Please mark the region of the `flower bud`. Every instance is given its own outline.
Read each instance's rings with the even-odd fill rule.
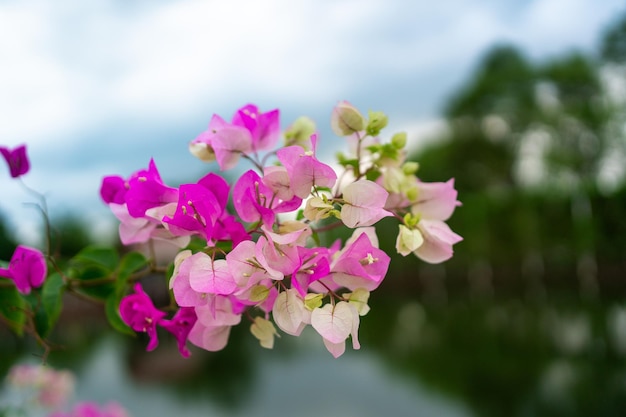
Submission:
[[[370,310],[368,303],[370,292],[364,288],[357,288],[351,293],[343,294],[344,298],[348,299],[350,304],[353,304],[356,308],[359,316],[363,316],[367,314]]]
[[[190,153],[199,159],[204,162],[211,162],[216,160],[216,155],[212,147],[206,143],[200,142],[191,142],[189,145],[189,149]]]
[[[314,121],[307,117],[301,116],[295,120],[291,126],[289,126],[285,132],[285,146],[300,145],[306,150],[310,150],[311,146],[310,139],[311,135],[315,133],[316,127]]]
[[[388,121],[388,117],[383,112],[377,111],[378,112],[369,111],[368,114],[369,119],[366,130],[369,135],[373,136],[377,136],[383,128],[387,126]]]
[[[418,171],[419,167],[419,163],[411,161],[407,161],[402,165],[402,169],[405,175],[412,175],[416,173]]]
[[[324,296],[323,294],[315,293],[307,293],[304,299],[304,304],[306,309],[310,311],[312,311],[316,308],[321,307],[322,303],[322,300]]]
[[[412,187],[407,190],[405,194],[407,198],[410,202],[414,202],[417,200],[419,192],[417,187]]]
[[[404,132],[400,132],[395,134],[392,136],[391,142],[394,147],[398,149],[402,149],[406,146],[407,138],[407,134]]]
[[[249,301],[254,302],[261,302],[266,300],[270,292],[269,288],[263,285],[259,284],[252,287],[250,293]]]
[[[336,105],[331,114],[331,126],[334,133],[339,136],[348,136],[354,133],[364,130],[365,126],[365,120],[363,116],[353,105],[346,101],[342,101]]]
[[[421,233],[418,229],[410,229],[403,225],[399,225],[399,231],[398,236],[396,242],[396,248],[397,252],[403,256],[406,256],[414,251],[420,247],[424,243],[424,239]]]
[[[307,200],[303,215],[310,221],[317,221],[331,216],[331,210],[333,209],[333,205],[326,202],[320,197],[312,197]]]

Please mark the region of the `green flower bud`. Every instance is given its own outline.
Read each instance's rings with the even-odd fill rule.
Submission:
[[[410,229],[403,225],[399,225],[399,231],[396,242],[396,248],[397,252],[403,256],[406,256],[416,250],[424,243],[424,239],[419,229]]]
[[[383,128],[387,126],[388,118],[385,113],[378,111],[377,112],[369,111],[368,114],[369,120],[367,125],[366,130],[369,135],[374,136],[378,135]]]
[[[307,293],[304,299],[304,303],[305,307],[307,310],[312,311],[316,308],[320,308],[322,304],[322,300],[324,296],[323,294],[315,293]]]
[[[370,292],[363,288],[357,288],[351,293],[343,294],[344,298],[348,299],[351,304],[355,305],[356,308],[359,315],[362,316],[366,315],[370,310],[368,303]]]
[[[403,163],[402,169],[405,175],[411,175],[415,174],[418,170],[420,165],[416,162],[410,161]]]
[[[301,116],[295,120],[291,126],[289,126],[285,132],[285,146],[298,145],[305,147],[308,151],[308,142],[312,134],[315,134],[316,126],[314,121],[307,117]]]
[[[413,202],[417,200],[419,192],[417,187],[414,187],[409,189],[405,192],[407,199],[411,202]]]
[[[400,132],[393,135],[391,141],[392,145],[397,149],[402,149],[406,146],[407,138],[407,134],[404,132]]]
[[[251,288],[249,300],[253,302],[262,302],[268,297],[270,290],[266,287],[262,285],[255,285],[255,286]]]
[[[348,136],[356,132],[364,131],[365,125],[365,120],[362,114],[352,105],[346,101],[342,101],[336,105],[331,114],[331,127],[334,133],[339,136]]]

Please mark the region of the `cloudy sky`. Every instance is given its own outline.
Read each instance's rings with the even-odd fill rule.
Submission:
[[[284,128],[298,115],[308,115],[317,121],[325,140],[334,141],[327,132],[329,113],[334,103],[345,98],[363,110],[382,110],[388,113],[392,128],[420,132],[436,124],[443,101],[468,77],[483,53],[493,44],[507,42],[520,46],[532,59],[544,59],[573,49],[592,51],[603,29],[626,9],[620,0],[557,0],[465,1],[461,0],[417,1],[385,0],[231,0],[227,1],[197,0],[54,0],[0,0],[0,145],[11,146],[27,143],[33,168],[24,182],[45,194],[52,213],[83,213],[95,220],[109,218],[96,193],[103,175],[114,174],[127,176],[154,157],[164,179],[172,184],[196,179],[208,168],[189,155],[186,143],[205,128],[213,112],[229,117],[240,106],[252,101],[264,110],[280,107]],[[8,170],[0,168],[0,208],[22,240],[32,236],[37,211],[23,204],[33,200],[8,174]]]

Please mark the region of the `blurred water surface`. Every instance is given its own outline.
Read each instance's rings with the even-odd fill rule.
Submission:
[[[387,414],[398,416],[546,416],[621,415],[626,403],[626,305],[608,300],[583,301],[577,296],[554,297],[540,303],[515,299],[498,300],[490,298],[437,301],[384,294],[372,301],[372,310],[361,322],[361,351],[352,351],[349,346],[345,355],[337,360],[328,355],[315,331],[306,331],[299,339],[284,335],[277,342],[274,350],[261,349],[244,324],[234,329],[229,345],[222,352],[210,353],[195,348],[190,359],[181,358],[173,342],[164,334],[156,351],[144,352],[145,340],[113,334],[99,320],[87,315],[88,327],[68,326],[57,337],[68,348],[52,352],[48,361],[53,367],[73,369],[78,379],[76,400],[117,401],[129,409],[133,416],[162,415],[197,416],[379,416]],[[36,346],[27,347],[3,336],[3,370],[13,363],[35,360]]]

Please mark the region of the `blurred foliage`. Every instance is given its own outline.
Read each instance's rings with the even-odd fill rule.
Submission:
[[[626,99],[613,96],[614,82],[626,83],[626,64],[624,52],[626,41],[626,16],[606,32],[597,57],[574,52],[540,62],[530,62],[516,47],[500,45],[488,51],[465,86],[452,96],[445,111],[449,129],[439,138],[410,158],[420,162],[420,178],[425,181],[443,181],[453,176],[463,204],[448,223],[466,240],[455,246],[455,257],[440,268],[424,266],[411,259],[404,264],[392,261],[392,274],[408,275],[402,271],[439,270],[438,274],[447,278],[448,284],[475,285],[474,279],[486,281],[489,287],[520,295],[532,289],[541,292],[553,287],[565,290],[602,291],[609,295],[624,295],[626,270],[626,220],[621,213],[626,213],[626,184],[623,168],[612,174],[610,184],[606,185],[606,172],[609,158],[623,167],[626,163]],[[383,225],[379,229],[387,248],[393,248],[393,232]],[[621,67],[607,78],[605,68]]]
[[[57,258],[67,259],[77,254],[80,250],[93,243],[93,240],[89,233],[89,226],[83,221],[70,215],[52,220],[50,248],[53,255]]]
[[[0,260],[9,260],[11,257],[17,245],[16,243],[10,234],[1,216],[0,218]]]

